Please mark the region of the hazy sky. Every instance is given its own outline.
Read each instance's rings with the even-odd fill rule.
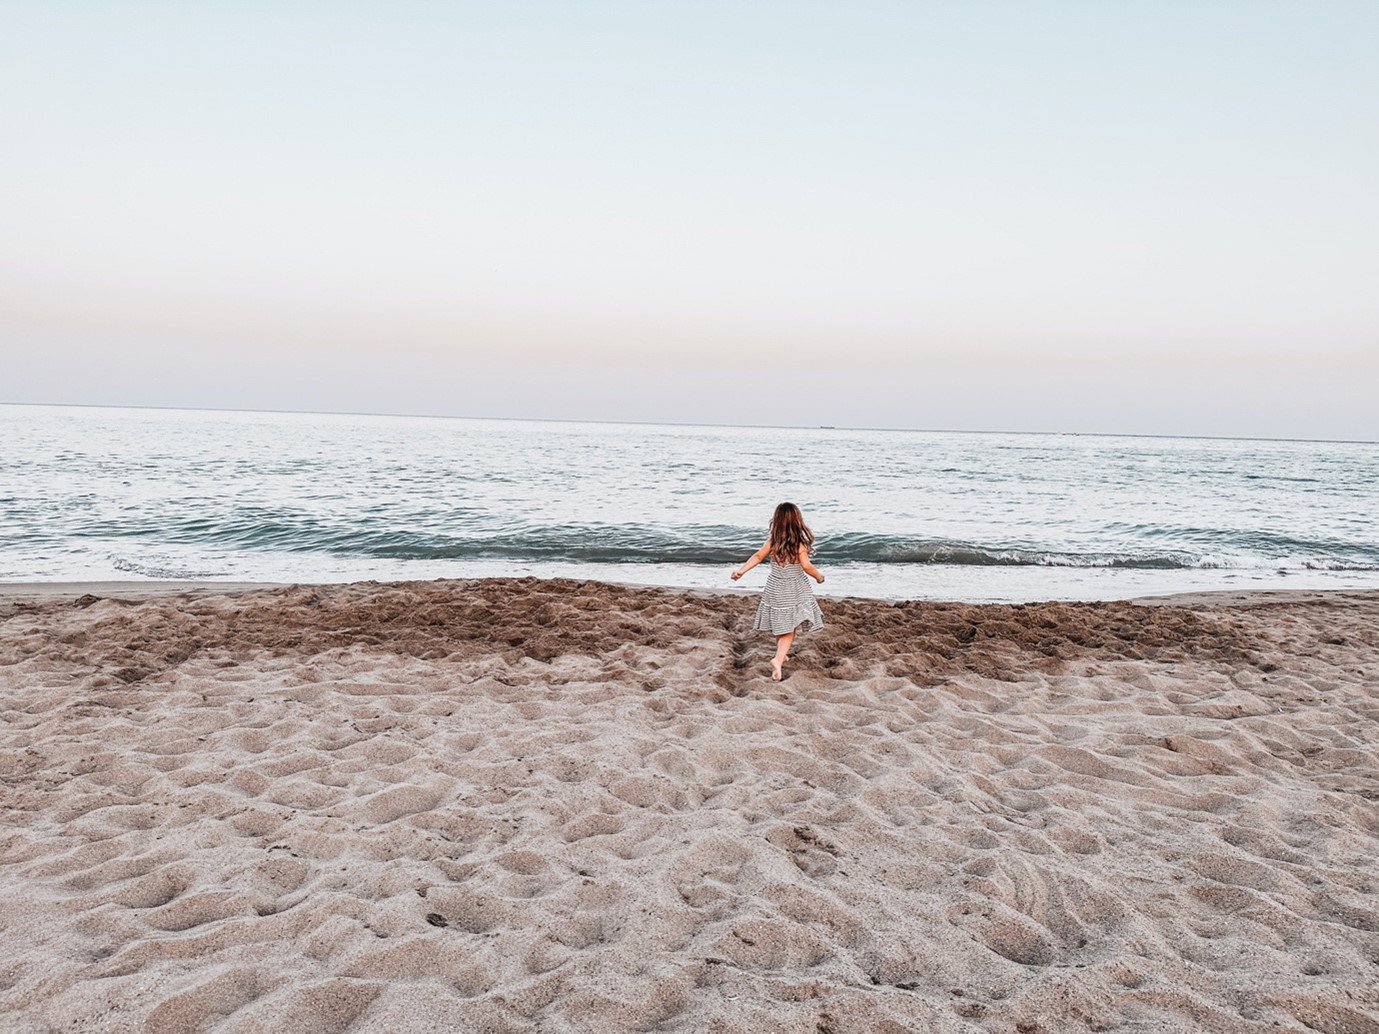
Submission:
[[[754,423],[1379,438],[1379,2],[1152,0],[769,3],[76,3],[0,0],[0,401],[176,405]]]

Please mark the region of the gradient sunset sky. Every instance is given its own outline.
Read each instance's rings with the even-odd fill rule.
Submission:
[[[320,410],[691,422],[1379,438],[1379,2],[1178,2],[722,3],[44,3],[0,2],[0,401]]]

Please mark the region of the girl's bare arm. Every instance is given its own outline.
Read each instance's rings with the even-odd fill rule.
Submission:
[[[824,575],[811,563],[807,547],[801,549],[799,555],[799,562],[806,573],[820,584],[824,582]]]
[[[739,579],[746,573],[762,562],[768,556],[770,543],[768,541],[755,553],[751,556],[745,564],[732,573],[731,578],[735,581]]]

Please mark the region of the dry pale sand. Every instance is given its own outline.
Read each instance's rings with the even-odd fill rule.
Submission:
[[[747,634],[754,597],[526,580],[265,589],[114,600],[0,597],[0,1026],[7,1030],[288,1031],[768,1031],[1379,1030],[1379,594],[1140,606],[1125,603],[1008,606],[828,601],[826,630],[805,639],[786,683],[765,679],[768,641]]]

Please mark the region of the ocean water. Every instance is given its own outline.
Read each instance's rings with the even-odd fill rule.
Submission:
[[[533,575],[728,588],[728,572],[762,543],[772,507],[783,498],[799,503],[818,537],[818,564],[828,576],[823,594],[975,600],[1093,599],[1219,588],[1379,587],[1379,445],[1362,443],[602,424],[303,414],[0,406],[0,580],[213,579],[274,582]],[[758,569],[737,587],[758,588],[766,573]]]

